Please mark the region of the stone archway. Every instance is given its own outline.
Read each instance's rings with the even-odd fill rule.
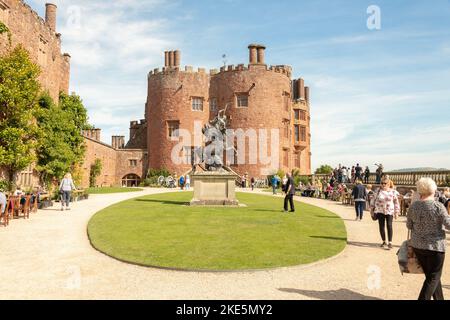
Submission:
[[[137,187],[139,186],[141,182],[141,178],[138,175],[134,174],[128,174],[122,178],[122,186],[125,187]]]

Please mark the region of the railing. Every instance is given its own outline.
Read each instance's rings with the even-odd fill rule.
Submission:
[[[395,185],[400,186],[414,186],[417,182],[419,180],[424,177],[428,177],[432,179],[436,182],[439,187],[450,186],[450,171],[424,171],[422,172],[419,171],[415,172],[385,172],[384,174],[389,176],[389,178],[393,181]],[[317,175],[310,176],[315,180],[329,179],[330,175],[319,174]],[[371,184],[376,184],[376,174],[372,173],[369,178],[368,182]]]

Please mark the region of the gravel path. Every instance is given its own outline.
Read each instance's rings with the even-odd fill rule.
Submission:
[[[75,203],[71,211],[46,210],[40,211],[28,221],[14,220],[7,229],[0,226],[0,273],[2,277],[0,284],[1,299],[226,299],[417,299],[423,280],[423,276],[411,275],[400,276],[395,253],[407,234],[404,217],[395,222],[394,238],[395,250],[389,251],[378,248],[380,241],[376,225],[367,214],[363,222],[355,222],[353,208],[322,200],[301,198],[304,202],[333,211],[343,218],[347,227],[349,245],[339,256],[311,265],[265,271],[238,273],[203,273],[166,271],[140,267],[119,262],[100,253],[91,247],[86,234],[87,223],[94,213],[114,203],[142,195],[160,193],[167,190],[147,189],[143,192],[108,195],[93,195],[89,200]],[[450,296],[450,282],[449,263],[447,259],[443,276],[444,294]],[[283,202],[280,197],[280,209]]]

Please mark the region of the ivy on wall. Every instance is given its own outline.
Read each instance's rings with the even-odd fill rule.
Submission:
[[[8,36],[8,40],[10,46],[11,44],[11,33],[7,26],[1,21],[0,22],[0,35],[6,33],[7,33]]]

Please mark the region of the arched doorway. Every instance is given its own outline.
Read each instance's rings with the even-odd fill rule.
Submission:
[[[122,178],[122,186],[127,187],[138,187],[140,184],[141,180],[139,176],[135,174],[129,174]]]

